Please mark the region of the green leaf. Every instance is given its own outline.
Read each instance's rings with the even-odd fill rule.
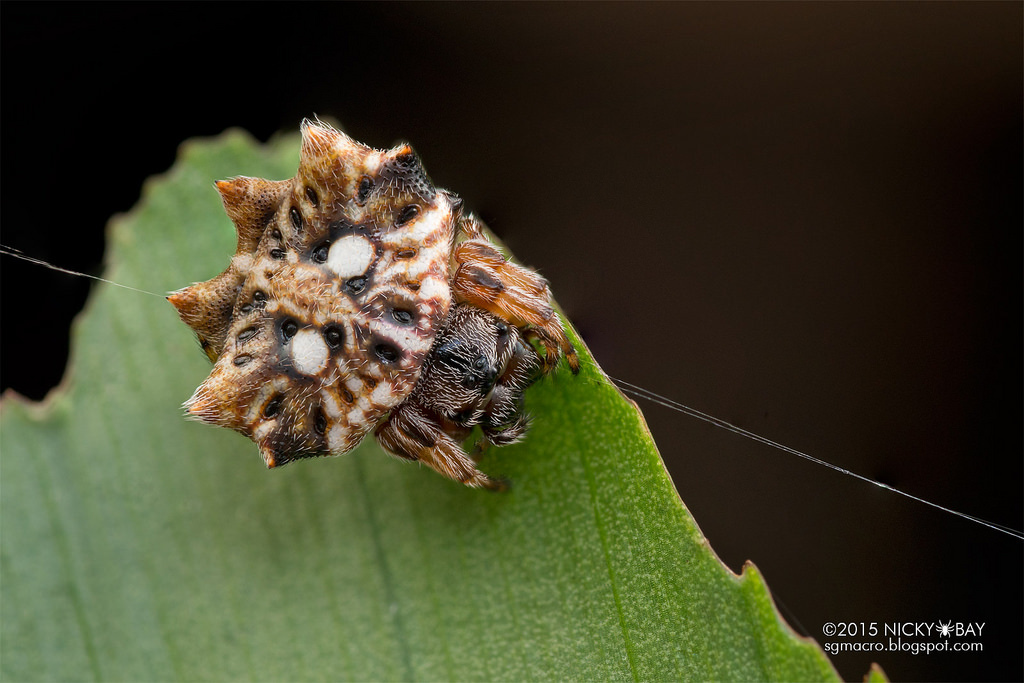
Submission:
[[[490,451],[481,467],[512,479],[513,490],[502,494],[466,489],[427,470],[386,457],[371,439],[345,457],[303,461],[272,472],[265,470],[253,444],[237,434],[184,420],[180,406],[210,367],[170,305],[161,299],[101,284],[74,329],[74,349],[66,382],[41,407],[8,396],[2,404],[2,451],[2,676],[9,680],[155,680],[316,679],[405,680],[836,679],[836,672],[816,644],[798,637],[780,620],[761,577],[751,564],[738,578],[720,563],[678,497],[638,410],[610,385],[582,347],[585,367],[578,377],[563,370],[527,392],[534,425],[525,443]],[[111,223],[108,279],[159,293],[216,275],[234,251],[234,235],[211,181],[239,174],[285,179],[295,172],[298,140],[293,135],[260,147],[243,133],[231,132],[215,140],[186,143],[173,170],[148,184],[138,208]]]

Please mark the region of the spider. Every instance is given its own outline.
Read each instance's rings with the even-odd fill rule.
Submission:
[[[190,417],[238,431],[254,440],[269,468],[303,458],[346,453],[373,430],[382,447],[399,457],[422,462],[445,476],[473,487],[500,489],[504,484],[480,472],[460,444],[477,425],[484,434],[473,455],[487,446],[509,444],[524,436],[529,422],[522,408],[522,394],[535,378],[552,372],[563,356],[575,375],[579,360],[551,303],[547,282],[536,272],[506,260],[487,238],[479,220],[463,211],[463,202],[453,193],[435,188],[409,145],[377,151],[322,123],[304,121],[298,173],[284,182],[240,177],[215,183],[238,235],[236,252],[224,273],[173,293],[168,297],[214,364],[211,373],[184,405]]]

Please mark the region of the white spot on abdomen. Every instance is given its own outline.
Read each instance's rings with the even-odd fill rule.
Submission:
[[[254,441],[258,442],[268,436],[273,430],[276,424],[275,420],[268,420],[258,425],[253,431],[251,437]]]
[[[330,247],[326,263],[327,267],[339,277],[345,279],[363,275],[373,262],[375,255],[373,244],[366,238],[360,235],[348,235],[338,240]]]
[[[345,425],[337,424],[330,429],[327,435],[327,443],[329,452],[336,454],[343,453],[349,449],[348,439],[349,435],[349,430]]]
[[[400,229],[386,234],[383,238],[384,243],[388,245],[409,244],[421,244],[435,233],[444,230],[451,230],[450,225],[444,222],[450,216],[449,212],[439,208],[427,211],[411,224]]]
[[[329,354],[328,348],[320,333],[315,330],[306,328],[298,331],[291,341],[291,351],[293,368],[304,374],[311,375],[320,372],[326,365]]]
[[[377,406],[389,408],[400,402],[401,397],[397,396],[392,385],[386,382],[380,382],[371,393],[371,402]]]
[[[419,353],[425,353],[433,343],[433,338],[421,335],[411,329],[397,327],[377,320],[371,320],[369,327],[373,333],[390,342],[397,348],[414,354]]]
[[[421,279],[433,267],[439,263],[443,263],[447,257],[447,251],[451,250],[447,243],[441,243],[428,249],[424,249],[420,251],[417,257],[406,262],[401,261],[397,261],[396,266],[405,266],[405,276],[407,280],[414,281]]]
[[[449,285],[444,281],[435,277],[427,277],[421,282],[421,286],[418,293],[421,300],[435,298],[445,302],[451,298]]]
[[[341,408],[337,399],[332,392],[325,388],[320,391],[320,395],[322,399],[322,405],[327,416],[328,417],[333,420],[337,420],[341,415]]]
[[[346,420],[349,425],[362,426],[366,416],[364,411],[359,406],[355,407],[346,414]]]

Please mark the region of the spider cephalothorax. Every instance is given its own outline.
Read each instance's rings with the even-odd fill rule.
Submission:
[[[243,177],[216,183],[239,237],[236,253],[222,275],[179,291],[169,297],[215,366],[185,406],[191,417],[237,430],[255,440],[269,467],[299,458],[347,452],[377,425],[380,443],[399,456],[423,461],[441,473],[474,486],[495,486],[495,482],[478,472],[455,441],[480,424],[487,443],[509,443],[526,431],[520,398],[538,366],[548,373],[564,353],[575,372],[579,363],[551,306],[547,283],[534,272],[506,261],[487,239],[475,218],[463,215],[459,198],[433,186],[417,156],[406,144],[383,153],[363,145],[328,126],[305,122],[298,175],[282,182]],[[401,437],[403,416],[425,413],[437,440],[411,449]],[[486,358],[487,370],[471,388],[460,355],[471,344]],[[456,469],[434,455],[450,448],[450,442],[465,461]],[[455,397],[459,411],[442,408],[441,396]],[[530,344],[532,339],[545,350],[542,359]]]
[[[482,427],[483,439],[477,448],[490,444],[503,445],[515,442],[526,432],[529,420],[522,410],[522,394],[536,377],[541,365],[537,351],[523,340],[520,331],[483,310],[464,303],[454,308],[444,328],[439,334],[424,366],[420,380],[413,392],[375,432],[379,442],[395,455],[424,462],[449,477],[471,485],[493,486],[494,482],[478,471],[459,445],[477,424]]]

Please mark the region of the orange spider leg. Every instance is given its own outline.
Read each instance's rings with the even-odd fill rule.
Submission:
[[[515,326],[530,332],[530,336],[538,340],[544,348],[543,372],[550,372],[557,364],[560,354],[564,354],[572,372],[577,373],[579,369],[579,360],[573,347],[569,341],[559,318],[550,304],[550,292],[547,282],[539,274],[509,261],[491,244],[483,238],[478,226],[472,221],[465,221],[471,225],[463,228],[471,238],[458,244],[452,254],[456,267],[452,282],[452,290],[456,299],[486,310]]]
[[[506,483],[489,477],[477,469],[473,461],[455,440],[441,429],[436,420],[432,420],[415,404],[405,403],[394,411],[388,419],[376,429],[375,435],[380,445],[393,454],[403,458],[422,462],[440,474],[467,486],[501,491],[507,488]]]

